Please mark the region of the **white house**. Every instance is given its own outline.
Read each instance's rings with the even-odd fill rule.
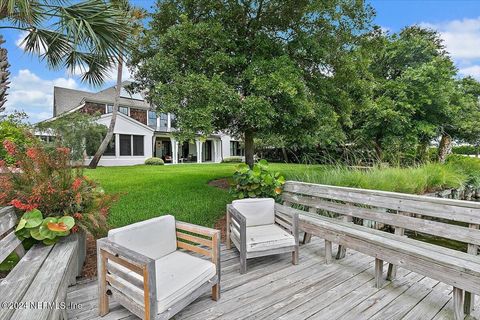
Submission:
[[[130,94],[123,88],[131,82],[125,81],[122,85],[118,116],[116,122],[113,138],[101,159],[99,165],[104,166],[113,166],[143,164],[146,159],[154,156],[161,158],[167,163],[173,164],[191,162],[201,163],[206,162],[221,162],[224,158],[232,156],[243,156],[243,150],[239,141],[223,133],[213,134],[204,139],[199,136],[192,141],[184,142],[177,141],[172,134],[175,130],[175,120],[173,114],[157,114],[140,94]],[[54,87],[54,101],[53,116],[56,117],[68,112],[85,112],[91,114],[101,114],[97,122],[108,126],[110,122],[115,94],[115,86],[95,93],[58,87]],[[87,164],[91,158],[86,158]]]

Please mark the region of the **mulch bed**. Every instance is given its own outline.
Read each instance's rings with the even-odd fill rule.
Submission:
[[[208,185],[216,187],[222,189],[227,190],[230,188],[230,184],[228,180],[226,178],[222,178],[222,179],[213,180],[208,183]]]

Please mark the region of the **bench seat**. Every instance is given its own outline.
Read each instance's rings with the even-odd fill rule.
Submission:
[[[447,248],[392,234],[335,219],[307,213],[287,206],[277,204],[275,209],[284,214],[301,213],[299,225],[301,229],[327,240],[336,243],[379,259],[421,274],[453,286],[475,293],[480,295],[480,257]]]

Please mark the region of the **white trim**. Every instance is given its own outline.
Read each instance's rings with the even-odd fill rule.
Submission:
[[[118,112],[117,115],[117,117],[123,117],[124,119],[129,121],[144,128],[149,130],[149,131],[153,132],[156,131],[152,128],[122,113]],[[100,118],[101,119],[108,117],[109,117],[113,114],[112,113],[108,113],[108,114],[101,115]]]

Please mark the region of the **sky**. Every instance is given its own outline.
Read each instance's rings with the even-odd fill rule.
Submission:
[[[397,32],[406,26],[417,24],[439,31],[445,43],[447,50],[453,58],[461,76],[470,75],[480,80],[480,0],[366,0],[375,8],[376,14],[374,23],[391,32]],[[53,87],[57,86],[90,91],[96,91],[114,84],[115,76],[115,70],[111,71],[106,83],[100,88],[91,87],[81,82],[78,76],[69,74],[64,70],[49,70],[44,62],[34,56],[26,55],[21,47],[22,32],[2,29],[2,34],[6,41],[4,45],[8,51],[10,66],[10,86],[7,104],[7,111],[11,112],[15,110],[27,112],[29,118],[29,122],[34,123],[51,117],[53,108]],[[155,0],[132,0],[132,4],[150,10]],[[130,77],[127,69],[124,74],[125,79]]]

